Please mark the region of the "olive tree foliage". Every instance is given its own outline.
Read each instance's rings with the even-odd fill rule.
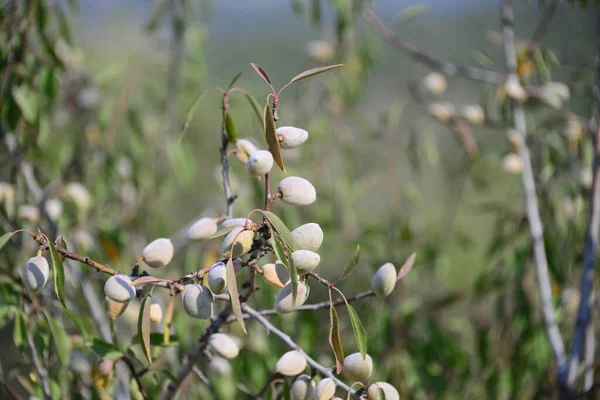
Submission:
[[[307,398],[311,393],[318,398],[454,398],[463,393],[472,398],[575,398],[595,391],[594,270],[598,232],[597,115],[593,69],[576,67],[570,76],[561,72],[561,59],[542,40],[560,6],[557,1],[540,2],[539,20],[528,37],[516,37],[512,0],[499,1],[498,34],[492,39],[503,56],[493,60],[481,52],[481,65],[457,65],[436,57],[384,23],[370,1],[291,1],[292,10],[314,25],[326,25],[325,12],[333,14],[331,35],[306,47],[314,68],[290,73],[289,83],[278,87],[260,62],[239,69],[267,87],[267,97],[261,100],[237,85],[239,74],[223,89],[203,82],[202,35],[194,40],[193,1],[158,1],[146,27],[150,34],[162,25],[172,34],[165,84],[139,82],[135,71],[118,79],[110,69],[92,77],[70,33],[69,20],[77,4],[39,0],[5,2],[0,10],[2,67],[0,105],[2,146],[0,196],[0,327],[11,346],[2,357],[2,390],[7,397],[72,398]],[[475,207],[489,218],[492,235],[471,291],[455,293],[433,284],[435,296],[419,296],[410,288],[431,277],[450,239],[469,249],[469,237],[453,227],[452,216],[441,224],[441,234],[421,228],[407,215],[392,212],[395,204],[419,203],[419,188],[409,181],[438,168],[452,174],[427,136],[413,135],[399,147],[394,135],[404,133],[403,101],[390,101],[375,122],[361,116],[359,103],[383,51],[400,51],[428,70],[410,89],[415,103],[453,134],[461,150],[458,186],[472,185],[483,200],[499,181],[523,196],[523,202],[481,201]],[[168,230],[174,212],[164,208],[168,194],[193,185],[205,206],[186,215],[199,215],[179,230]],[[352,208],[364,191],[385,199],[386,223],[365,224]],[[480,97],[459,107],[446,92],[448,83],[462,78],[480,85]],[[384,156],[387,168],[373,176],[362,176],[359,160],[374,149]],[[428,7],[417,5],[398,11],[397,23],[408,24],[427,13]],[[201,108],[213,108],[216,118],[199,130],[195,116]],[[483,146],[485,130],[507,137],[502,146]],[[406,156],[410,175],[400,187],[396,159]],[[196,157],[195,146],[214,145],[212,159]],[[489,178],[474,171],[481,167],[497,170]],[[193,78],[198,84],[191,93],[181,82]],[[410,286],[401,281],[416,264]],[[570,5],[597,10],[582,0]],[[381,194],[370,189],[383,180]],[[196,170],[207,171],[198,183]]]

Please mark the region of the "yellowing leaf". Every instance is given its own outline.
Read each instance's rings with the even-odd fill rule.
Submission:
[[[140,307],[140,311],[137,324],[138,332],[138,336],[140,337],[141,341],[142,348],[146,357],[151,364],[152,362],[151,356],[150,339],[150,326],[151,322],[150,317],[150,311],[152,299],[152,295],[150,291],[143,299]]]

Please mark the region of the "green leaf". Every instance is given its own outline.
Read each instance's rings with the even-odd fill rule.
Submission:
[[[66,307],[64,288],[65,282],[64,268],[59,254],[56,249],[53,243],[46,237],[49,246],[53,270],[54,282],[54,289],[57,296],[60,302]]]
[[[342,372],[343,366],[343,362],[345,357],[340,335],[339,318],[336,310],[332,302],[330,305],[330,323],[331,325],[329,337],[329,342],[334,354],[336,362],[336,373],[338,374]]]
[[[149,338],[149,342],[151,346],[158,346],[162,347],[175,346],[179,345],[179,339],[177,335],[169,335],[168,341],[166,341],[163,333],[154,332],[150,334]],[[141,344],[140,336],[136,335],[132,342],[132,343]]]
[[[152,299],[152,294],[150,291],[143,299],[140,307],[140,311],[137,324],[138,335],[141,340],[142,349],[144,350],[144,353],[149,362],[152,363],[151,353],[150,338],[150,327],[151,323],[150,318],[150,311]]]
[[[186,113],[186,118],[181,130],[178,140],[178,143],[181,143],[182,139],[188,128],[194,116],[200,100],[207,90],[203,90],[205,91],[200,92],[192,102]]]
[[[261,109],[257,101],[256,100],[250,93],[244,92],[244,95],[248,101],[254,112],[260,124],[264,123]]]
[[[234,315],[240,324],[244,332],[247,333],[244,321],[240,303],[236,277],[232,260],[233,259],[229,258],[226,267],[226,277],[228,290],[230,297],[231,305]]]
[[[13,340],[16,347],[21,348],[24,346],[27,341],[26,332],[26,328],[25,321],[23,313],[20,310],[16,312],[15,317],[13,332]]]
[[[285,224],[278,216],[273,213],[269,211],[264,211],[265,215],[269,221],[273,229],[274,229],[281,235],[284,240],[286,245],[292,252],[297,250],[293,237],[289,229]]]
[[[360,255],[360,245],[357,245],[354,255],[351,261],[345,268],[342,274],[339,279],[339,280],[343,280],[344,279],[352,273],[356,267],[359,261]]]
[[[123,349],[116,345],[109,343],[103,341],[98,338],[93,338],[91,342],[86,346],[96,353],[102,360],[116,360],[123,357],[124,353]]]
[[[254,70],[258,73],[269,86],[272,90],[274,92],[275,92],[274,88],[273,88],[271,80],[267,73],[263,68],[258,65],[254,63],[250,63],[250,64]]]
[[[548,82],[551,78],[551,72],[540,50],[538,49],[533,52],[534,59],[536,67],[542,81],[543,82]]]
[[[357,313],[353,307],[346,301],[346,305],[350,318],[356,342],[363,359],[365,359],[367,352],[367,343],[365,331],[363,326]]]
[[[226,119],[226,127],[227,137],[229,141],[233,143],[237,142],[237,134],[235,126],[232,118],[230,113],[228,111],[225,115]]]
[[[240,72],[233,78],[228,87],[228,90],[231,89],[240,77],[242,74],[242,72]]]
[[[37,99],[36,94],[33,90],[24,85],[14,88],[12,92],[13,97],[19,108],[26,122],[31,125],[34,125],[37,119],[39,108]]]
[[[57,319],[52,317],[46,313],[44,313],[50,327],[54,341],[54,344],[59,358],[63,366],[68,366],[70,362],[71,348],[71,342],[68,336],[65,332],[64,329]]]
[[[264,121],[265,137],[268,144],[268,148],[270,152],[271,152],[276,163],[280,168],[284,172],[286,172],[284,165],[283,159],[281,153],[280,145],[276,135],[276,129],[274,120],[272,110],[269,104],[266,104],[264,111]]]
[[[61,236],[60,235],[57,239],[58,243],[58,246],[68,250],[67,244],[63,237]],[[66,257],[63,255],[59,253],[59,255],[61,262],[65,262],[64,261]]]
[[[292,258],[291,257],[291,253],[289,250],[286,252],[284,240],[279,234],[275,232],[272,236],[273,240],[273,249],[278,259],[282,262],[289,268],[290,272],[290,277],[292,292],[292,301],[294,305],[296,301],[297,293],[298,273]],[[290,256],[286,255],[290,253]]]
[[[232,231],[237,226],[231,226],[226,228],[225,228],[218,231],[214,234],[208,237],[207,239],[211,239],[220,237],[226,235]]]
[[[5,246],[16,232],[7,232],[0,237],[0,250]]]
[[[423,16],[431,11],[431,6],[428,4],[417,4],[404,8],[395,18],[401,23],[406,23],[415,19]]]
[[[328,66],[315,68],[307,70],[297,75],[293,78],[290,80],[289,84],[308,78],[317,75],[331,70],[343,66],[343,64],[338,64],[334,65],[330,65]]]

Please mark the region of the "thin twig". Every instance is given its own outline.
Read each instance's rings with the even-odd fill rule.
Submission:
[[[363,10],[362,15],[363,19],[375,30],[382,39],[401,52],[406,54],[414,60],[423,64],[432,69],[440,72],[447,76],[456,77],[461,77],[473,80],[498,84],[504,81],[504,75],[495,71],[469,66],[461,66],[446,62],[438,59],[425,52],[412,43],[397,36],[392,29],[383,23],[372,9],[367,7]]]
[[[19,398],[14,390],[3,381],[0,380],[0,384],[5,392],[9,394],[12,399],[16,400],[20,399]]]
[[[47,369],[43,365],[40,358],[39,354],[34,341],[32,331],[31,329],[26,329],[26,334],[28,346],[31,352],[32,356],[32,360],[38,376],[42,386],[42,390],[45,398],[50,399],[52,398],[49,380],[49,375]],[[25,309],[26,314],[29,315],[29,310],[26,304]]]
[[[322,376],[331,378],[337,386],[346,392],[348,392],[353,396],[355,395],[355,391],[335,376],[332,372],[331,368],[328,368],[318,363],[305,352],[286,334],[273,325],[257,311],[250,307],[246,304],[242,304],[242,310],[248,314],[254,319],[261,324],[271,333],[277,336],[291,348],[299,351],[303,355],[310,366],[319,372]]]
[[[584,391],[589,390],[592,386],[594,382],[594,364],[596,343],[595,338],[594,320],[591,317],[586,329],[585,340],[585,349],[584,366],[585,370],[584,377]],[[593,307],[594,301],[594,293],[592,292],[589,305],[590,309]]]
[[[149,398],[148,394],[141,382],[141,380],[140,376],[136,373],[135,368],[131,359],[129,356],[125,356],[121,358],[128,367],[130,369],[132,378],[136,381],[139,391],[142,396],[144,400],[148,400]]]
[[[527,129],[524,108],[522,102],[513,99],[512,110],[515,128],[522,137],[522,144],[519,150],[519,155],[523,163],[522,182],[526,204],[527,216],[533,241],[538,281],[541,297],[543,318],[546,332],[558,366],[563,364],[565,357],[564,344],[555,319],[552,301],[552,293],[548,265],[544,243],[543,227],[539,212],[534,175],[527,143]],[[514,18],[512,4],[512,0],[502,0],[502,18],[504,46],[507,66],[509,73],[517,77],[516,73],[517,63],[514,30]]]

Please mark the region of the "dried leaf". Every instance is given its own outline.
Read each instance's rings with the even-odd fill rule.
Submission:
[[[241,304],[239,299],[239,295],[237,287],[237,282],[233,264],[231,257],[227,262],[226,271],[226,276],[228,291],[229,292],[232,310],[244,333],[247,333],[245,325],[241,308]]]
[[[135,280],[128,285],[131,286],[135,286],[144,285],[161,282],[172,282],[171,280],[159,278],[151,276],[144,276]]]
[[[53,270],[54,282],[54,289],[58,299],[62,303],[65,308],[66,306],[64,289],[65,281],[64,268],[59,255],[53,243],[46,237],[47,242],[49,246],[51,258],[51,262]]]
[[[339,279],[339,280],[343,280],[344,279],[352,273],[356,267],[359,261],[360,255],[360,245],[357,245],[354,255],[351,261],[345,268],[342,274]]]
[[[284,172],[286,172],[282,156],[279,142],[276,135],[276,130],[272,110],[269,104],[267,104],[264,109],[264,123],[265,135],[268,146],[269,151],[271,152],[276,163],[280,168]]]
[[[403,278],[410,272],[413,267],[416,256],[416,253],[413,253],[400,269],[397,276],[397,280],[401,280]]]
[[[330,346],[332,347],[336,361],[336,374],[342,373],[344,357],[344,352],[340,336],[339,318],[336,310],[332,302],[330,305],[330,322],[331,326],[330,330],[329,339]]]
[[[151,364],[152,362],[151,356],[150,337],[150,328],[151,324],[150,317],[150,311],[152,299],[152,294],[150,291],[143,299],[140,307],[140,311],[137,324],[138,332],[138,336],[140,337],[141,341],[142,348],[146,357]]]
[[[272,85],[270,78],[267,73],[263,68],[258,65],[254,63],[250,63],[250,64],[255,71],[262,77],[272,90],[274,93],[275,91]]]
[[[173,297],[170,297],[168,304],[166,308],[164,319],[163,336],[163,341],[165,345],[169,345],[170,341],[170,327],[174,311],[175,302]]]

